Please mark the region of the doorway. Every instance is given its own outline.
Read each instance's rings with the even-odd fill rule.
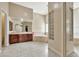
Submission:
[[[7,19],[8,21],[7,13],[2,9],[0,9],[0,23],[1,25],[0,26],[1,30],[0,28],[1,34],[1,47],[3,47],[7,46],[7,45],[8,39],[7,41],[8,35],[8,25],[7,27],[8,23]]]
[[[69,56],[78,57],[79,57],[79,3],[78,2],[74,2],[73,5],[73,53]]]

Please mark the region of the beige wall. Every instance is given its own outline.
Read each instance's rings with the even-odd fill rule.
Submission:
[[[8,5],[10,5],[6,2],[0,2],[0,9],[3,9],[7,14],[9,12],[9,8]]]
[[[44,21],[45,17],[44,16],[36,13],[34,13],[33,16],[32,29],[33,32],[37,32],[44,33],[45,31],[45,19]]]
[[[24,21],[29,20],[31,20],[32,22],[33,18],[33,10],[29,8],[24,7],[13,3],[9,3],[9,13],[10,17],[15,17],[20,19],[21,18],[25,19],[24,20]]]
[[[63,26],[63,3],[57,3],[49,2],[48,4],[49,12],[53,11],[53,16],[50,16],[54,18],[51,20],[54,20],[54,22],[52,22],[53,24],[48,27],[51,28],[49,27],[54,25],[54,40],[53,40],[49,38],[48,45],[49,49],[50,49],[55,52],[61,56],[63,56],[63,28],[62,30]],[[56,8],[53,6],[56,4],[58,4]],[[49,37],[50,35],[50,28],[49,30]],[[50,22],[49,21],[52,21],[50,20],[48,21],[49,23],[50,25]],[[52,28],[52,30],[53,30],[53,29]],[[53,38],[53,35],[52,36]]]

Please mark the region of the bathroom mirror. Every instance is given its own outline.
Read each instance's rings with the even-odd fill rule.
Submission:
[[[13,24],[10,20],[9,23],[9,31],[13,31]]]

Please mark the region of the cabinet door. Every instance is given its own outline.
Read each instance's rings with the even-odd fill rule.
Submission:
[[[33,37],[32,34],[29,34],[27,35],[28,41],[32,41]]]
[[[26,42],[27,40],[27,35],[25,34],[21,34],[20,37],[20,42]]]
[[[20,36],[19,41],[19,42],[23,42],[32,41],[33,37],[32,34],[20,34],[19,38]]]
[[[23,34],[23,40],[25,43],[28,39],[26,34]]]
[[[9,38],[9,43],[11,44],[20,42],[19,41],[19,35],[10,35]]]

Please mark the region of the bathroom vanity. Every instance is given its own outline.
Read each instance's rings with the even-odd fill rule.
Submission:
[[[10,33],[9,36],[9,44],[11,44],[23,42],[32,41],[33,39],[33,33],[31,32],[22,32],[18,33]]]

